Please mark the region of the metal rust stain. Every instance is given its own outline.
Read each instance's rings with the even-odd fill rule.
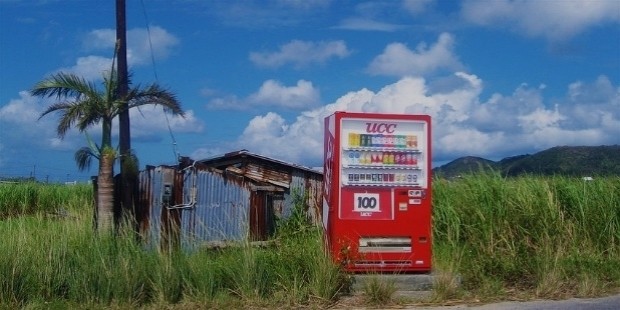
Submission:
[[[321,222],[320,217],[322,205],[322,173],[310,169],[246,152],[234,153],[234,158],[224,157],[218,159],[217,166],[207,161],[193,161],[188,158],[183,158],[178,166],[148,166],[146,170],[140,172],[138,186],[137,226],[141,236],[152,247],[166,250],[172,248],[194,248],[198,245],[207,243],[251,240],[267,240],[275,230],[275,218],[288,217],[292,211],[295,195],[306,198],[303,202],[303,207],[308,216],[317,224]],[[170,198],[165,198],[167,183],[171,186]]]

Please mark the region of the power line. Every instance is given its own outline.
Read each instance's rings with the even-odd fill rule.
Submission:
[[[157,71],[156,67],[156,63],[154,55],[150,29],[149,20],[143,0],[140,1],[145,20],[150,52],[153,70],[154,76],[157,83],[159,83]],[[169,118],[164,108],[164,114],[166,121],[168,129],[172,142],[172,147],[173,155],[176,162],[180,157],[180,153],[178,152],[177,143],[170,125]]]

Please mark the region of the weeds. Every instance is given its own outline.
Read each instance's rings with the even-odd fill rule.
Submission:
[[[366,280],[363,287],[364,295],[364,299],[366,303],[372,306],[386,305],[392,302],[393,297],[397,290],[395,283],[384,277],[377,276],[373,276]]]
[[[563,295],[591,295],[593,291],[604,292],[605,288],[618,286],[619,274],[607,266],[620,266],[620,177],[600,177],[588,182],[579,178],[556,177],[522,177],[506,179],[497,174],[487,174],[469,175],[456,181],[437,180],[434,185],[433,219],[435,258],[437,268],[447,268],[463,275],[463,288],[475,295],[499,295],[517,291],[530,291],[534,295],[542,298]],[[456,257],[456,266],[444,263]]]
[[[276,237],[278,245],[270,248],[255,248],[248,243],[224,249],[187,252],[175,251],[162,252],[146,249],[130,234],[119,233],[116,237],[95,234],[92,227],[92,193],[75,187],[48,188],[44,185],[27,185],[24,189],[10,188],[37,206],[28,208],[22,201],[20,212],[5,212],[5,218],[0,221],[0,295],[0,307],[17,308],[47,304],[64,305],[84,305],[89,307],[140,307],[157,305],[165,308],[171,305],[200,305],[212,308],[231,308],[287,306],[291,308],[302,306],[318,307],[332,303],[346,286],[342,281],[342,273],[323,250],[321,229],[310,224],[298,215],[282,221]],[[65,208],[69,216],[57,218],[47,216],[49,210],[54,210],[59,206]],[[46,192],[60,196],[47,203],[43,197],[57,197]],[[8,193],[0,192],[1,197],[7,197]]]
[[[269,248],[256,248],[246,244],[218,250],[175,251],[163,252],[145,248],[130,234],[114,237],[94,235],[92,224],[92,188],[87,186],[41,185],[42,184],[0,184],[0,278],[0,308],[39,307],[45,306],[102,308],[153,307],[169,308],[172,304],[181,308],[308,307],[314,308],[327,307],[351,290],[351,276],[341,271],[324,249],[323,230],[309,223],[304,214],[305,206],[298,202],[288,218],[279,221],[274,238],[277,245]],[[541,298],[573,296],[591,297],[620,288],[620,177],[597,177],[592,181],[563,177],[523,177],[506,179],[497,174],[468,175],[456,181],[435,180],[433,191],[433,263],[436,276],[434,301],[473,297],[482,301],[517,295]],[[390,302],[394,287],[378,282],[369,284],[364,290],[370,304]]]

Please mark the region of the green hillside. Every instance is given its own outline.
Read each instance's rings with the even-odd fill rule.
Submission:
[[[434,174],[441,177],[453,177],[490,168],[501,171],[505,176],[515,176],[524,174],[545,175],[587,176],[610,175],[620,175],[620,145],[613,145],[609,146],[558,146],[533,154],[522,155],[505,158],[497,162],[482,158],[469,156],[457,159],[445,165],[433,169]]]

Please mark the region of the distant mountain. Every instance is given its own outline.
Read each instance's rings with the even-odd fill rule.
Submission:
[[[579,176],[602,175],[620,175],[620,144],[610,146],[558,146],[530,155],[530,154],[508,157],[496,162],[483,158],[470,156],[459,158],[447,164],[433,169],[433,173],[438,176],[453,177],[464,174],[492,169],[501,171],[503,175],[512,176],[523,174],[548,175],[572,175]]]
[[[475,172],[493,170],[497,170],[499,167],[497,163],[493,161],[478,157],[470,156],[466,156],[457,159],[449,163],[432,170],[434,174],[444,175],[448,177],[452,177],[464,174]]]

